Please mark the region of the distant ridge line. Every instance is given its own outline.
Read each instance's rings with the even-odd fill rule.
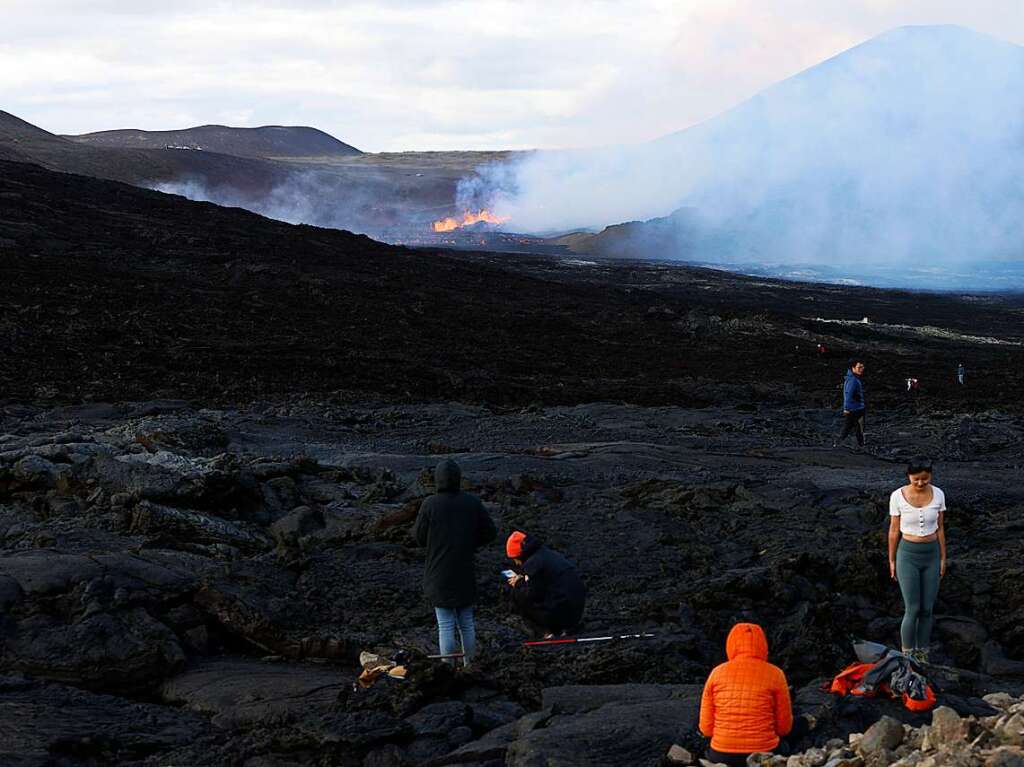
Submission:
[[[360,155],[361,151],[319,129],[307,126],[268,125],[256,127],[234,127],[216,124],[208,124],[185,129],[152,131],[137,129],[116,129],[63,137],[78,143],[101,147],[181,149],[203,150],[242,157],[268,158]]]

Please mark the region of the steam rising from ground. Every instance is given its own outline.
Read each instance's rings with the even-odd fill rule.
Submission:
[[[1002,276],[995,288],[1024,287],[1024,97],[1024,48],[958,27],[907,27],[891,31],[770,88],[732,110],[692,128],[646,144],[597,150],[526,153],[512,161],[485,165],[458,183],[454,215],[486,211],[511,231],[547,235],[665,217],[651,224],[622,227],[572,244],[579,252],[742,265],[796,265],[798,277],[928,286],[927,274],[940,275],[930,285],[987,287],[989,266]],[[451,176],[397,173],[370,168],[298,172],[247,192],[190,181],[157,186],[160,190],[247,209],[285,221],[353,230],[386,240],[397,231],[430,231],[431,222],[451,214]]]
[[[294,224],[305,223],[346,229],[344,215],[332,216],[325,210],[319,210],[315,204],[317,186],[315,180],[301,175],[272,187],[267,195],[251,196],[233,188],[207,185],[204,181],[196,179],[155,184],[152,188],[157,191],[184,196],[190,200],[211,202],[223,206],[244,208],[264,216]]]
[[[269,192],[247,193],[228,185],[213,185],[199,179],[157,183],[151,187],[157,191],[180,195],[192,200],[212,202],[218,205],[243,208],[267,217],[295,224],[307,224],[367,233],[370,220],[360,213],[371,203],[368,196],[357,198],[350,194],[342,201],[336,185],[330,183],[315,173],[297,173],[270,187]]]
[[[618,222],[659,217],[686,207],[674,245],[657,253],[636,253],[641,256],[727,262],[749,261],[830,264],[905,264],[919,269],[1018,259],[1024,254],[1024,237],[1019,227],[1024,211],[1024,49],[959,27],[905,27],[886,33],[775,86],[721,116],[687,130],[644,145],[583,152],[537,152],[513,164],[484,167],[459,187],[462,198],[511,218],[510,229],[536,233],[601,228]]]
[[[385,239],[389,229],[414,229],[428,231],[437,211],[429,207],[430,199],[451,199],[451,187],[449,182],[421,182],[416,189],[410,189],[404,175],[373,168],[356,168],[337,170],[298,170],[280,171],[272,178],[249,180],[246,189],[238,188],[239,179],[217,183],[198,177],[153,184],[151,188],[162,192],[181,195],[193,200],[246,209],[265,216],[290,223],[341,229]]]

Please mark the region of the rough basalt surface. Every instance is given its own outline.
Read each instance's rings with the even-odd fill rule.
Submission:
[[[4,765],[335,765],[369,767],[424,765],[643,765],[705,749],[695,724],[700,688],[736,620],[759,621],[792,686],[797,710],[813,727],[795,749],[814,754],[805,767],[870,767],[913,757],[904,723],[935,738],[958,729],[951,714],[911,714],[893,700],[831,697],[820,686],[851,660],[850,635],[896,644],[902,603],[886,563],[887,500],[911,454],[930,454],[948,501],[949,568],[939,594],[930,672],[943,705],[967,722],[968,757],[991,767],[1014,767],[1018,698],[1024,691],[1024,606],[1022,350],[1019,298],[936,296],[773,282],[655,263],[579,264],[556,259],[398,250],[342,233],[270,222],[248,214],[16,164],[0,164],[0,748]],[[478,657],[465,673],[424,657],[438,647],[433,612],[420,593],[423,553],[409,537],[421,500],[433,491],[432,468],[441,457],[454,458],[497,522],[500,539],[478,554]],[[523,648],[524,628],[501,607],[502,538],[514,529],[530,530],[578,563],[589,588],[586,635],[650,632],[652,638],[538,649]],[[832,448],[844,356],[856,350],[868,357],[868,449]],[[407,680],[381,679],[368,691],[354,686],[360,650],[410,652]],[[867,756],[851,746],[850,733],[867,733],[888,715],[905,738]],[[919,397],[908,399],[902,381],[911,374],[923,381]],[[953,382],[956,362],[968,363],[968,386]]]
[[[907,376],[919,378],[922,400],[969,414],[1020,405],[1014,393],[1024,389],[1024,354],[1020,297],[921,294],[846,286],[789,283],[667,263],[600,261],[509,254],[441,252],[390,247],[347,232],[283,224],[248,212],[0,160],[0,397],[21,401],[81,402],[183,398],[224,406],[303,393],[321,401],[361,399],[482,402],[496,406],[610,401],[688,406],[816,403],[835,408],[844,361],[851,352],[867,354],[871,407],[912,407],[904,389]],[[949,438],[970,452],[973,428],[968,422]],[[967,364],[970,398],[954,382],[957,362]],[[217,442],[216,432],[190,434],[192,440]]]
[[[700,684],[723,655],[724,636],[735,620],[760,621],[793,687],[797,710],[815,722],[803,748],[865,730],[884,714],[915,726],[930,719],[882,699],[836,698],[818,688],[851,659],[850,634],[896,643],[902,603],[888,576],[884,548],[888,493],[902,481],[900,454],[923,448],[942,458],[954,416],[893,414],[871,433],[884,447],[858,453],[829,447],[833,423],[811,408],[655,408],[609,404],[503,410],[463,405],[351,405],[265,404],[229,411],[165,402],[56,408],[6,407],[0,456],[0,665],[10,681],[0,691],[5,712],[38,695],[40,704],[74,693],[76,706],[95,706],[93,741],[56,727],[11,741],[11,763],[46,764],[32,755],[57,749],[69,763],[236,764],[656,764],[674,742],[697,754],[704,746],[695,728]],[[532,530],[579,563],[589,587],[586,634],[651,632],[654,638],[550,649],[523,649],[523,628],[500,608],[497,573],[504,561],[500,540],[479,553],[477,620],[481,655],[467,674],[422,657],[437,648],[432,612],[421,596],[422,553],[409,536],[420,500],[432,491],[431,469],[442,453],[460,461],[469,489],[483,497],[503,536],[517,528]],[[935,481],[948,492],[950,564],[938,601],[932,673],[943,703],[965,716],[995,716],[983,694],[1024,691],[1020,538],[1017,518],[1024,492],[1003,479],[1022,460],[1018,441],[977,461],[941,459]],[[408,680],[382,679],[368,691],[353,688],[361,649],[413,651]],[[143,741],[123,733],[116,707],[152,712],[168,724]],[[978,439],[1024,433],[1019,419],[979,418]]]
[[[929,723],[914,726],[885,715],[863,732],[850,733],[847,740],[834,739],[819,747],[788,755],[754,754],[747,758],[750,767],[865,767],[869,765],[894,765],[898,767],[1019,767],[1024,764],[1024,698],[1016,699],[1004,692],[985,696],[984,702],[992,708],[992,715],[962,717],[949,706],[938,706],[932,713]],[[711,764],[676,744],[665,755],[663,765]]]

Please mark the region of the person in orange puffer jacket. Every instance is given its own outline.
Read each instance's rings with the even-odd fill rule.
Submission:
[[[788,734],[793,727],[793,716],[787,681],[783,670],[768,662],[768,644],[763,630],[758,624],[740,623],[732,627],[726,642],[727,662],[717,666],[708,677],[703,693],[700,712],[700,730],[712,740],[706,757],[711,762],[727,764],[731,767],[744,767],[749,753],[773,751],[779,744],[780,737]]]

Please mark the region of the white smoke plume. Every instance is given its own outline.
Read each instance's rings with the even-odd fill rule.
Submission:
[[[730,111],[697,126],[647,144],[590,151],[533,153],[512,164],[485,167],[461,186],[465,195],[511,219],[506,228],[529,233],[600,229],[610,224],[663,216],[683,207],[702,230],[669,251],[636,255],[727,262],[771,261],[794,264],[900,264],[942,267],[987,262],[1011,262],[1024,256],[1024,236],[1019,227],[1024,205],[1024,48],[958,27],[904,27],[886,33],[772,87]]]
[[[446,190],[450,201],[450,184],[439,184],[437,190],[421,184],[417,189],[403,188],[401,176],[373,169],[360,169],[356,172],[311,170],[290,172],[266,188],[242,190],[237,184],[252,183],[246,179],[213,183],[203,177],[192,177],[152,184],[150,188],[166,193],[177,194],[192,200],[212,202],[219,205],[243,208],[267,217],[291,223],[341,229],[385,239],[390,230],[429,232],[430,222],[437,212],[429,203],[434,198],[443,199],[442,192]]]

